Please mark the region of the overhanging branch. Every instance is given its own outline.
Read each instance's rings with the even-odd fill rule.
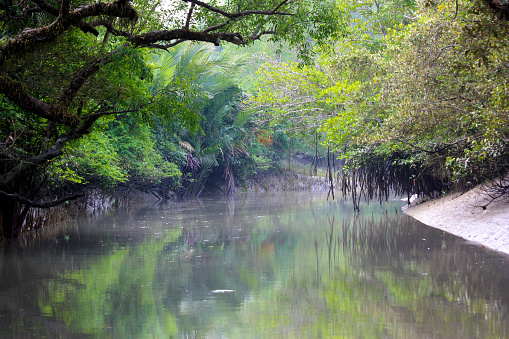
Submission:
[[[62,95],[59,100],[59,105],[63,107],[69,107],[78,92],[86,81],[100,70],[102,66],[106,65],[110,63],[114,60],[113,56],[119,53],[120,49],[116,50],[105,55],[105,56],[96,58],[87,65],[80,70],[71,80],[69,85]]]
[[[88,18],[100,16],[106,16],[118,18],[127,18],[132,21],[136,21],[138,17],[136,10],[126,0],[118,0],[111,3],[105,3],[99,2],[88,5],[81,6],[71,11],[66,15],[61,15],[57,13],[57,17],[53,22],[46,26],[35,29],[25,29],[0,47],[0,67],[6,58],[10,55],[25,51],[29,51],[37,44],[47,43],[53,41],[72,26],[84,27],[88,25],[91,32],[93,27],[82,22],[84,20]],[[37,0],[45,9],[49,13],[54,15],[55,10],[52,6],[41,0]]]
[[[201,1],[197,0],[183,0],[183,1],[195,4],[201,7],[231,19],[237,19],[248,16],[255,15],[271,15],[286,16],[290,16],[294,14],[286,12],[278,12],[278,9],[285,5],[289,1],[287,0],[283,1],[276,6],[273,10],[251,10],[241,11],[234,13],[230,13],[219,8],[210,5]]]
[[[15,103],[21,108],[38,115],[49,120],[56,121],[54,117],[49,113],[52,106],[44,102],[35,98],[29,94],[25,85],[17,81],[12,79],[5,75],[0,74],[0,93],[4,94],[8,99]]]
[[[28,206],[36,208],[49,208],[54,207],[60,205],[65,202],[77,199],[84,196],[86,194],[82,193],[67,196],[53,201],[47,202],[38,202],[27,199],[16,194],[10,194],[0,190],[0,196],[12,200],[16,201]]]
[[[216,45],[219,45],[219,35],[217,34],[190,31],[185,29],[176,29],[174,30],[166,30],[156,31],[140,34],[132,37],[128,40],[135,45],[139,46],[144,47],[163,41],[184,40],[189,40],[213,43]]]

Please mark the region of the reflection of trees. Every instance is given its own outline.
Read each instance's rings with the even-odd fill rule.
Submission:
[[[12,302],[26,313],[20,319],[25,324],[45,324],[53,337],[75,335],[79,333],[95,336],[127,337],[142,333],[154,333],[201,337],[225,336],[238,338],[240,333],[265,333],[267,337],[327,337],[330,333],[347,337],[455,337],[456,332],[464,336],[507,337],[508,267],[489,252],[462,244],[461,240],[425,226],[403,215],[387,215],[376,205],[365,207],[367,216],[351,214],[350,207],[337,202],[320,204],[305,209],[302,202],[285,205],[284,195],[271,200],[237,198],[234,205],[226,200],[155,206],[127,215],[118,215],[95,228],[100,230],[115,222],[115,228],[89,232],[86,239],[79,241],[73,235],[67,243],[62,238],[33,263],[47,262],[47,266],[33,266],[31,274],[25,261],[9,268],[0,262],[0,273],[14,277],[18,270],[25,275],[8,283],[2,278],[0,286],[1,291],[14,290]],[[0,316],[2,329],[13,325]],[[86,258],[79,249],[87,248]],[[8,299],[0,299],[0,305],[6,304]]]
[[[45,286],[46,292],[44,296],[39,295],[39,305],[41,313],[45,316],[54,318],[64,323],[69,331],[101,337],[133,338],[148,334],[158,337],[166,333],[175,335],[177,330],[175,320],[171,313],[166,312],[154,291],[154,273],[157,265],[153,259],[159,251],[159,243],[149,241],[136,246],[120,248],[109,255],[101,256],[86,268],[78,270],[73,270],[60,274],[61,279],[48,281]]]
[[[173,261],[170,267],[158,271],[155,278],[159,286],[166,286],[165,290],[160,292],[164,295],[164,304],[177,318],[182,336],[189,335],[205,336],[214,335],[213,330],[219,328],[227,334],[237,327],[222,328],[216,317],[220,314],[222,323],[240,324],[239,311],[248,296],[261,289],[263,285],[269,284],[276,279],[277,261],[287,256],[287,251],[291,251],[294,241],[290,232],[277,231],[274,226],[275,220],[271,218],[255,218],[262,212],[248,210],[252,207],[241,201],[233,205],[228,201],[220,210],[216,204],[214,212],[203,213],[210,218],[210,213],[217,215],[222,210],[220,221],[214,222],[221,227],[204,227],[203,220],[195,218],[184,227],[182,235],[176,243],[166,247],[167,258],[159,259]],[[172,256],[177,250],[181,254]],[[169,269],[179,275],[170,274]],[[229,291],[222,294],[215,291]],[[185,251],[189,255],[182,255]],[[251,217],[246,220],[246,215]],[[166,267],[163,263],[160,267]]]
[[[345,222],[342,226],[342,235],[337,237],[337,241],[342,243],[343,249],[352,252],[349,257],[352,264],[359,263],[368,264],[373,267],[391,267],[398,275],[417,276],[426,276],[434,285],[434,296],[443,288],[457,286],[458,281],[465,282],[465,299],[481,298],[494,299],[507,302],[502,306],[506,315],[509,307],[509,300],[506,294],[509,289],[500,287],[506,286],[509,279],[509,263],[504,264],[502,258],[495,253],[479,247],[469,246],[461,239],[441,231],[428,227],[423,227],[412,219],[404,215],[385,216],[381,219],[369,218],[354,219],[351,223]]]
[[[496,253],[465,245],[461,239],[432,228],[426,227],[404,215],[392,215],[379,218],[359,217],[349,221],[343,221],[340,234],[336,236],[336,246],[331,245],[331,240],[326,243],[327,247],[337,251],[337,257],[347,254],[345,263],[332,263],[336,268],[331,283],[339,293],[349,290],[361,300],[373,303],[372,308],[374,312],[385,310],[385,318],[412,324],[412,326],[404,326],[399,330],[411,336],[435,336],[454,337],[459,333],[467,337],[476,337],[480,332],[482,337],[506,337],[509,330],[508,310],[509,264],[502,264],[502,260],[494,260]],[[333,292],[327,300],[341,304],[345,300],[339,300]],[[356,289],[346,281],[355,281]]]
[[[32,336],[39,337],[43,334],[49,337],[72,337],[70,332],[66,329],[63,323],[55,319],[42,316],[39,309],[38,298],[45,291],[42,279],[51,279],[58,278],[53,275],[48,273],[43,273],[48,267],[45,263],[45,256],[40,257],[41,261],[38,267],[25,260],[20,249],[12,248],[2,248],[0,255],[0,337],[5,338],[15,338],[22,328],[32,329]],[[17,260],[5,260],[9,256],[14,256]]]
[[[32,334],[39,337],[51,332],[51,337],[89,335],[99,337],[135,337],[150,333],[162,338],[173,333],[205,335],[223,323],[240,323],[238,311],[249,294],[275,279],[276,262],[286,256],[286,251],[292,251],[293,239],[290,232],[277,232],[274,228],[275,218],[255,218],[271,207],[269,203],[262,207],[253,205],[251,201],[237,200],[236,204],[226,201],[212,204],[196,202],[186,203],[180,210],[159,205],[129,213],[106,217],[96,224],[89,220],[87,227],[80,229],[80,237],[72,235],[65,240],[63,235],[55,238],[55,243],[48,248],[48,266],[30,275],[27,268],[33,264],[22,263],[19,269],[25,273],[20,279],[21,289],[15,283],[4,286],[6,290],[17,290],[16,297],[28,293],[26,298],[14,298],[11,309],[6,312],[5,319],[9,319],[16,308],[24,308],[24,314],[19,316],[19,324],[41,324],[55,329],[49,332],[36,328]],[[12,334],[31,331],[21,325]],[[218,220],[211,220],[211,215],[219,215]],[[15,326],[9,321],[4,328]],[[54,273],[43,276],[43,270]],[[234,328],[223,328],[225,334]],[[171,220],[170,227],[166,226],[166,220]],[[34,284],[26,283],[33,277]],[[16,271],[13,267],[6,275]]]
[[[329,213],[325,216],[316,214],[316,231],[312,237],[299,237],[297,273],[279,282],[278,288],[268,291],[245,310],[251,327],[276,337],[407,337],[429,338],[484,337],[507,337],[509,333],[508,304],[507,295],[509,264],[502,264],[501,259],[495,260],[496,254],[466,244],[460,239],[440,231],[427,227],[404,215],[379,213],[354,216],[350,219],[337,219],[337,214]]]

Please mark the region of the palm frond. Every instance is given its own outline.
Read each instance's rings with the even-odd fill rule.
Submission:
[[[179,144],[185,149],[190,152],[194,152],[195,150],[192,145],[188,142],[184,141],[180,141]]]
[[[207,154],[200,157],[202,168],[208,168],[215,167],[219,165],[214,154]]]

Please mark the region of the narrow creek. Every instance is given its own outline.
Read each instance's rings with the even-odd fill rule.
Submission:
[[[361,205],[361,214],[355,214],[349,201],[327,200],[323,193],[255,193],[236,196],[235,201],[228,201],[222,196],[206,196],[197,201],[175,202],[144,207],[99,218],[88,217],[66,227],[57,236],[21,249],[7,244],[0,253],[0,338],[322,338],[326,337],[365,338],[509,338],[509,257],[466,242],[462,239],[427,226],[401,213],[402,201],[391,201],[382,205],[375,203]]]

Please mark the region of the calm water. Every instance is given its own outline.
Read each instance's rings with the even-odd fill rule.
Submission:
[[[400,213],[401,202],[395,201],[382,206],[377,204],[363,205],[361,215],[354,215],[348,201],[326,201],[324,194],[273,194],[237,195],[235,202],[228,202],[221,196],[204,197],[201,201],[162,204],[95,219],[91,218],[67,226],[55,237],[23,248],[6,245],[0,253],[0,338],[317,338],[330,337],[353,338],[509,338],[509,257],[466,243],[461,239],[426,226]]]

